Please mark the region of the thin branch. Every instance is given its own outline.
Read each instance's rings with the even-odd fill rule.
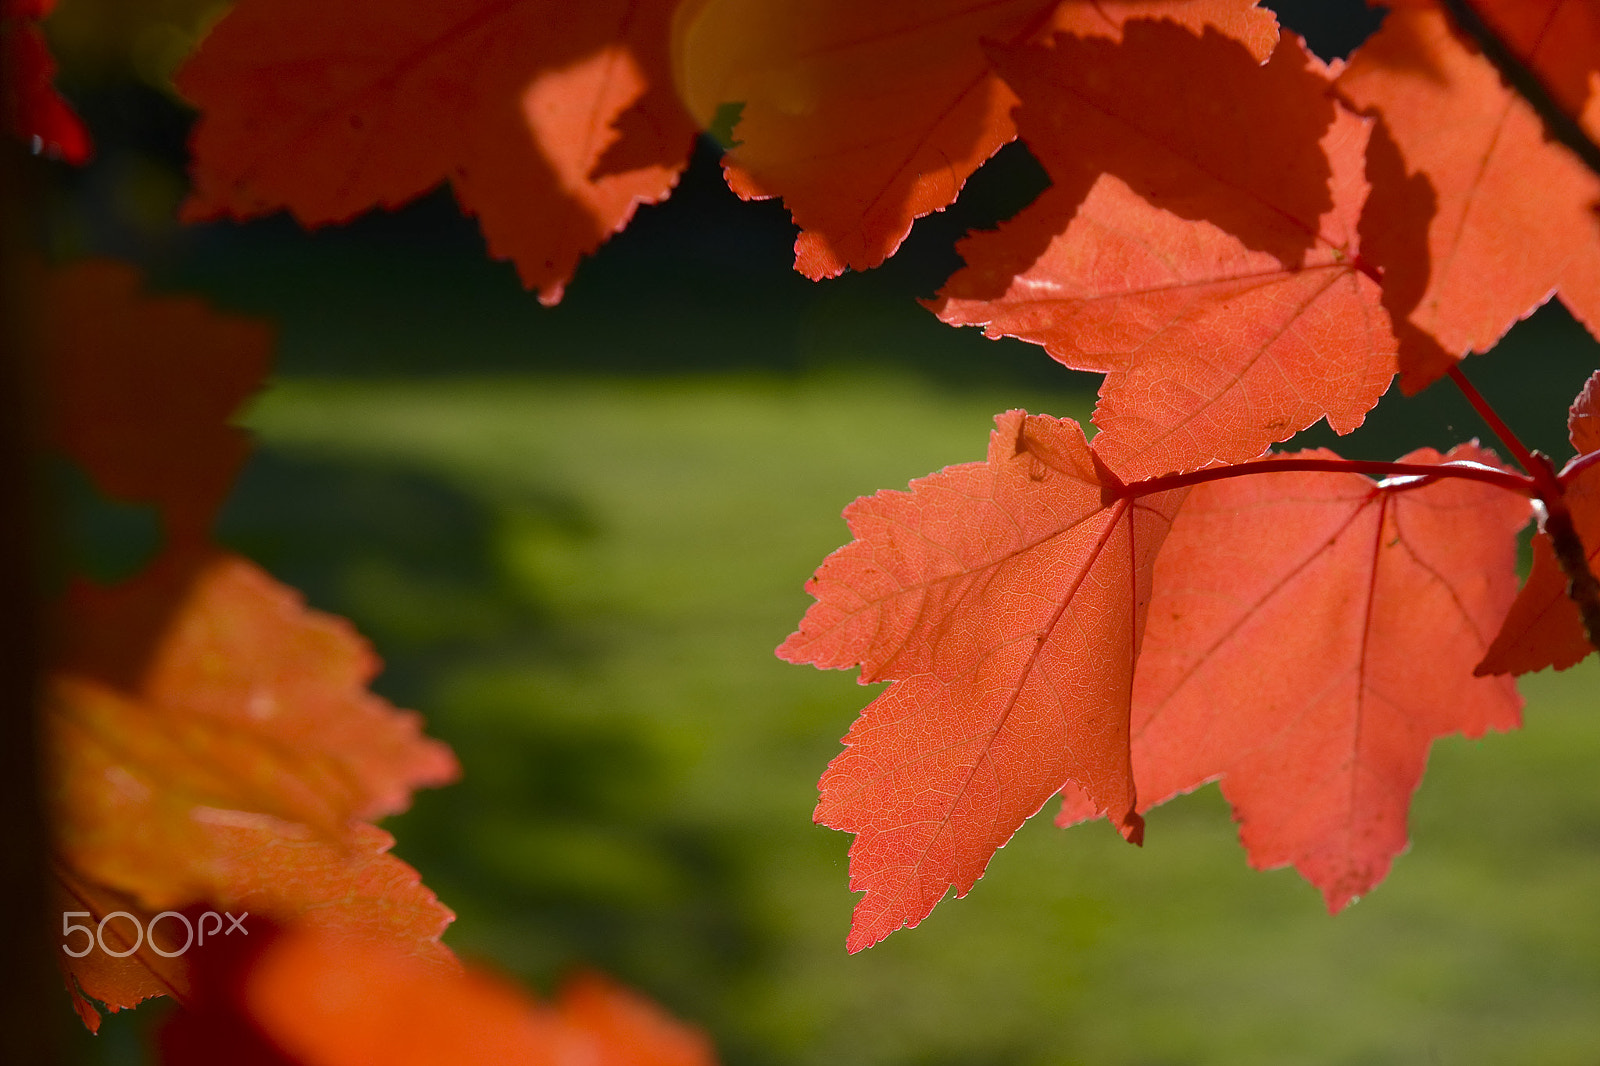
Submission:
[[[1453,364],[1448,371],[1449,376],[1479,416],[1508,450],[1521,467],[1540,482],[1540,491],[1551,490],[1559,494],[1559,489],[1542,483],[1541,473],[1548,469],[1548,463],[1541,463],[1471,383],[1461,370],[1459,364]]]
[[[1562,489],[1575,473],[1600,463],[1600,451],[1572,463],[1558,480],[1547,458],[1534,452],[1530,454],[1533,476],[1470,463],[1422,464],[1339,459],[1281,458],[1258,460],[1187,473],[1165,475],[1127,484],[1120,483],[1106,470],[1106,504],[1239,476],[1290,471],[1354,473],[1385,478],[1411,478],[1416,487],[1447,479],[1473,480],[1540,501],[1543,506],[1541,529],[1548,537],[1567,581],[1567,595],[1578,606],[1588,641],[1600,650],[1600,583],[1589,566],[1585,548],[1577,532]]]
[[[1600,176],[1600,148],[1577,120],[1563,109],[1538,75],[1519,57],[1514,54],[1509,47],[1476,11],[1469,0],[1441,0],[1457,27],[1474,41],[1489,61],[1496,67],[1504,81],[1533,108],[1542,120],[1550,137],[1566,146],[1593,172]]]
[[[1425,464],[1339,459],[1285,458],[1252,461],[1182,474],[1170,474],[1127,484],[1115,493],[1115,498],[1136,498],[1155,493],[1239,476],[1286,471],[1305,471],[1354,473],[1385,478],[1415,477],[1422,483],[1452,478],[1479,481],[1531,499],[1538,494],[1534,479],[1519,473],[1469,463]]]

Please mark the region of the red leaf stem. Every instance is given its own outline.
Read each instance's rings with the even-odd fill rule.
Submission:
[[[1519,495],[1533,497],[1540,495],[1535,478],[1509,471],[1468,463],[1427,464],[1340,459],[1290,458],[1270,458],[1180,474],[1172,474],[1146,479],[1123,486],[1113,494],[1114,498],[1137,498],[1153,493],[1251,474],[1288,471],[1315,471],[1356,473],[1376,477],[1416,477],[1419,485],[1450,478],[1480,481]]]
[[[1470,384],[1457,363],[1449,369],[1448,374],[1473,407],[1531,476],[1529,482],[1531,493],[1545,507],[1541,528],[1549,537],[1562,571],[1567,579],[1567,595],[1579,608],[1587,639],[1596,649],[1600,649],[1600,581],[1589,568],[1586,551],[1565,498],[1565,489],[1577,475],[1596,462],[1598,453],[1592,453],[1574,461],[1558,476],[1550,459],[1541,453],[1529,451],[1483,396]]]

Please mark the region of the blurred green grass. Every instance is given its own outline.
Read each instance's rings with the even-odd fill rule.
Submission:
[[[395,664],[378,687],[421,711],[462,756],[466,778],[394,822],[399,850],[461,916],[448,941],[545,989],[576,964],[603,967],[710,1029],[727,1063],[1593,1063],[1600,1044],[1600,723],[1595,718],[1596,665],[1525,679],[1528,727],[1517,734],[1438,744],[1412,814],[1414,846],[1378,891],[1335,918],[1294,873],[1249,871],[1218,792],[1209,787],[1153,813],[1145,848],[1128,848],[1101,824],[1060,832],[1042,818],[1024,828],[966,900],[945,902],[925,924],[855,957],[845,955],[847,836],[810,825],[816,778],[871,691],[844,675],[785,665],[771,654],[810,602],[801,585],[820,559],[848,537],[838,511],[852,498],[982,454],[992,414],[1012,404],[1083,418],[1090,398],[936,386],[896,373],[839,370],[807,376],[716,374],[649,379],[503,376],[429,380],[278,380],[248,416],[262,450],[224,522],[224,536],[309,592],[313,603],[351,616]]]

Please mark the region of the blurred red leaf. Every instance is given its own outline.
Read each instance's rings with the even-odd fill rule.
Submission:
[[[142,295],[136,271],[112,262],[87,262],[44,275],[37,328],[47,434],[113,496],[157,504],[169,534],[163,551],[146,571],[112,588],[73,581],[53,610],[51,666],[43,697],[55,871],[61,911],[87,914],[92,926],[118,911],[127,913],[99,930],[109,949],[61,957],[76,1007],[91,1030],[100,1022],[94,999],[115,1011],[155,994],[188,995],[193,986],[187,953],[165,954],[132,928],[147,930],[160,912],[201,904],[326,927],[353,941],[386,942],[441,967],[455,965],[438,938],[451,916],[407,865],[387,854],[393,839],[366,821],[407,807],[413,789],[454,780],[458,768],[448,747],[422,736],[418,716],[396,710],[366,689],[380,664],[346,621],[306,609],[298,596],[242,558],[222,553],[210,541],[210,523],[246,456],[249,440],[226,420],[259,384],[268,363],[268,331],[256,322],[216,315],[192,299]]]
[[[796,269],[815,279],[876,266],[896,251],[916,218],[949,206],[973,171],[1016,135],[1010,112],[1017,100],[990,69],[984,42],[1023,42],[1059,30],[1117,38],[1127,19],[1159,16],[1197,29],[1209,25],[1246,42],[1259,60],[1267,57],[1277,36],[1275,19],[1251,0],[1035,0],[906,2],[690,0],[679,19],[675,59],[684,97],[702,125],[709,125],[720,104],[744,105],[725,164],[729,186],[745,200],[781,196],[802,231],[796,243]]]
[[[310,839],[290,823],[276,824],[264,816],[254,825],[241,816],[235,825],[211,825],[206,841],[219,886],[205,902],[183,909],[196,913],[215,908],[241,918],[246,934],[258,932],[262,919],[299,920],[351,946],[383,944],[412,956],[420,964],[443,972],[457,968],[454,956],[438,939],[453,916],[421,882],[416,870],[388,853],[395,841],[388,833],[366,823],[356,823],[339,844]],[[108,949],[129,954],[118,959],[96,948],[80,958],[62,957],[62,965],[77,1013],[92,1032],[99,1028],[101,1008],[121,1011],[155,995],[168,995],[186,1004],[203,988],[204,979],[192,971],[200,952],[171,955],[156,951],[145,936],[143,944],[133,944],[131,920],[147,931],[162,909],[100,884],[79,879],[63,865],[57,869],[57,899],[62,912],[87,912],[90,927],[118,910],[132,916],[107,923],[103,932]],[[167,953],[177,952],[182,942],[165,944]]]
[[[272,342],[271,330],[260,321],[215,313],[196,298],[145,293],[136,268],[107,260],[88,260],[45,274],[38,325],[50,441],[79,463],[105,494],[126,501],[152,503],[159,507],[170,549],[195,550],[208,542],[211,524],[248,454],[248,436],[227,421],[260,385],[268,369]]]
[[[243,560],[218,554],[192,570],[161,567],[109,591],[79,585],[68,595],[62,627],[67,636],[60,667],[50,682],[45,721],[54,769],[51,792],[56,855],[64,891],[97,919],[106,913],[95,900],[111,899],[142,918],[197,902],[328,925],[347,936],[405,943],[423,958],[449,959],[437,937],[451,918],[408,866],[385,854],[393,840],[362,820],[403,809],[413,788],[447,783],[458,771],[447,747],[421,736],[417,716],[395,710],[363,688],[378,666],[369,649],[342,620],[303,609],[295,595]],[[183,965],[145,950],[130,963],[112,965],[96,957],[66,963],[81,991],[114,1008],[130,1006],[153,991],[184,988]],[[146,667],[129,688],[115,687],[125,663],[108,651],[128,640],[141,647]],[[153,640],[128,622],[153,616],[165,619]],[[107,655],[113,669],[97,670],[98,655]]]
[[[78,583],[67,596],[61,627],[66,634],[60,669],[61,727],[79,733],[71,749],[73,760],[94,756],[142,780],[150,793],[134,790],[144,814],[116,819],[138,826],[137,839],[124,827],[103,846],[154,879],[148,886],[123,875],[113,880],[164,904],[192,889],[173,882],[186,872],[171,863],[171,854],[197,855],[191,841],[166,837],[205,831],[189,814],[202,801],[219,809],[252,811],[307,825],[322,835],[337,837],[351,820],[378,818],[405,808],[413,788],[447,783],[457,775],[456,761],[445,746],[422,736],[419,716],[397,710],[364,688],[379,669],[374,653],[343,619],[304,609],[298,596],[243,559],[218,554],[194,570],[171,576],[162,567],[109,590]],[[165,625],[145,652],[145,668],[134,687],[119,692],[99,676],[92,658],[125,637],[128,618],[148,617],[150,601],[169,603]],[[119,805],[126,800],[105,785],[111,774],[94,770],[67,778]],[[151,849],[148,859],[137,859],[131,851],[141,840]]]
[[[716,1058],[702,1033],[673,1019],[645,999],[598,975],[584,973],[567,983],[555,1005],[540,1004],[501,979],[477,970],[445,973],[418,964],[414,959],[377,945],[348,943],[321,931],[297,928],[279,935],[257,951],[224,959],[232,968],[207,975],[210,992],[192,1010],[176,1014],[160,1033],[165,1062],[172,1066],[206,1066],[219,1061],[327,1066],[453,1066],[458,1063],[501,1063],[602,1066],[711,1066]]]
[[[1433,739],[1456,731],[1471,736],[1518,726],[1520,702],[1510,681],[1474,678],[1471,669],[1515,593],[1514,533],[1530,518],[1528,500],[1467,480],[1373,482],[1357,473],[1271,472],[1207,483],[1192,489],[1157,559],[1146,637],[1132,689],[1132,762],[1142,811],[1219,777],[1253,865],[1263,869],[1292,864],[1322,892],[1332,912],[1374,887],[1407,844],[1406,815]],[[1490,453],[1464,445],[1444,457],[1428,449],[1403,458],[1408,463],[1474,462],[1498,465]],[[1060,821],[1067,825],[1092,814],[1080,793],[1067,792]]]
[[[858,904],[847,946],[854,952],[924,918],[951,887],[965,896],[998,848],[1069,780],[1078,782],[1093,802],[1131,840],[1141,836],[1127,754],[1128,702],[1149,594],[1150,567],[1183,492],[1106,502],[1107,482],[1077,423],[1013,411],[998,417],[986,462],[959,465],[911,483],[911,492],[883,492],[856,501],[844,512],[856,540],[827,558],[807,586],[817,601],[777,654],[789,661],[842,669],[860,663],[862,683],[894,679],[844,737],[845,748],[823,775],[816,821],[858,834],[851,851],[851,887],[867,894]]]
[[[676,0],[601,0],[577,5],[556,0],[480,0],[443,4],[419,0],[243,0],[215,27],[175,81],[201,112],[192,142],[194,193],[184,208],[185,219],[246,218],[286,208],[305,226],[345,221],[374,206],[394,208],[449,180],[464,210],[480,217],[491,255],[514,260],[521,280],[547,303],[557,302],[578,261],[626,225],[639,204],[665,199],[686,163],[695,128],[673,93],[668,56],[668,26]]]
[[[82,122],[54,88],[56,64],[38,24],[52,10],[55,0],[8,0],[0,9],[0,71],[4,71],[4,83],[0,85],[0,118],[9,134],[24,142],[36,153],[82,166],[93,156],[93,145]]]

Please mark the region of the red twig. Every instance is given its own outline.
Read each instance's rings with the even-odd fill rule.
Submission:
[[[1449,371],[1450,376],[1474,408],[1530,475],[1531,493],[1544,506],[1539,528],[1548,538],[1568,583],[1567,594],[1580,611],[1588,640],[1595,648],[1600,649],[1600,582],[1589,567],[1586,549],[1578,534],[1565,498],[1565,488],[1578,474],[1600,461],[1600,453],[1592,453],[1573,461],[1558,476],[1548,456],[1528,450],[1469,381],[1456,364]]]
[[[1136,498],[1150,494],[1238,476],[1285,471],[1311,471],[1353,473],[1379,477],[1413,477],[1421,479],[1420,483],[1450,478],[1480,481],[1529,498],[1538,496],[1535,479],[1520,473],[1467,463],[1427,464],[1369,461],[1338,458],[1328,459],[1286,457],[1257,460],[1182,474],[1169,474],[1132,483],[1121,487],[1115,494],[1116,498]]]
[[[1440,464],[1397,463],[1336,458],[1326,459],[1289,457],[1258,460],[1181,474],[1169,474],[1123,485],[1104,469],[1106,503],[1240,476],[1293,471],[1353,473],[1384,478],[1414,478],[1416,487],[1448,478],[1473,480],[1541,501],[1541,530],[1548,536],[1568,582],[1567,593],[1579,609],[1589,642],[1600,650],[1600,583],[1588,565],[1587,555],[1564,497],[1564,484],[1583,470],[1600,464],[1600,451],[1571,462],[1558,479],[1547,457],[1524,450],[1532,470],[1531,475],[1463,462]]]
[[[1523,468],[1536,477],[1538,464],[1532,457],[1532,453],[1465,376],[1458,364],[1453,364],[1447,373],[1477,413]]]

